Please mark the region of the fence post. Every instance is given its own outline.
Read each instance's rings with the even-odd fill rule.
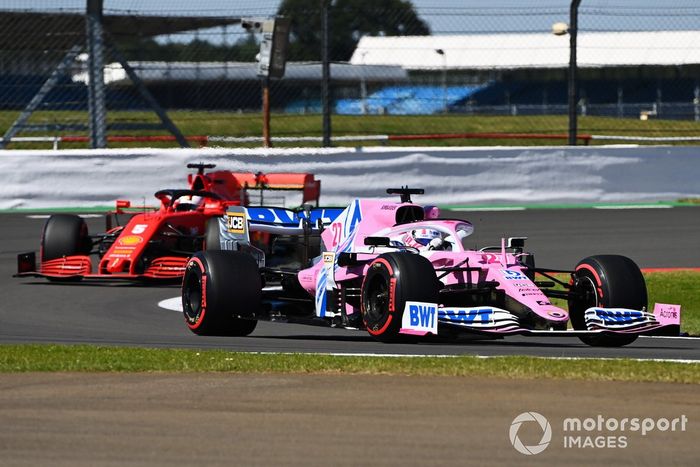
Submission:
[[[88,73],[89,77],[88,90],[88,101],[90,145],[91,149],[106,148],[106,109],[104,83],[103,31],[102,25],[103,5],[103,0],[87,0],[86,17],[86,31],[88,58]]]
[[[331,120],[330,97],[330,65],[329,61],[330,17],[329,13],[330,5],[332,0],[321,0],[321,16],[322,38],[321,50],[322,72],[322,89],[321,91],[322,97],[323,130],[322,147],[331,147]]]
[[[575,146],[577,142],[577,94],[576,90],[577,54],[578,8],[581,0],[572,0],[570,8],[570,23],[569,27],[570,45],[569,73],[568,80],[568,100],[569,120],[568,145]]]

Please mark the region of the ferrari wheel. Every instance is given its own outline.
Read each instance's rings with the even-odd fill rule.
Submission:
[[[261,305],[261,279],[256,261],[250,255],[235,251],[218,250],[214,251],[198,252],[188,262],[183,280],[182,293],[183,314],[187,325],[192,332],[199,335],[234,336],[246,336],[253,332],[257,324],[254,317]]]
[[[638,266],[629,258],[617,255],[599,255],[586,258],[579,262],[574,273],[573,291],[576,295],[568,301],[571,324],[575,330],[587,330],[585,319],[585,310],[591,307],[617,307],[641,310],[647,306],[647,292],[644,278]],[[618,347],[633,343],[638,335],[627,334],[603,333],[599,335],[585,336],[580,337],[581,341],[592,346]]]
[[[430,261],[419,255],[402,252],[383,254],[376,258],[370,265],[361,287],[362,304],[361,308],[364,325],[371,336],[380,341],[391,342],[398,339],[404,310],[407,301],[415,301],[431,303],[437,303],[440,285],[436,277],[434,269]]]
[[[44,226],[41,243],[41,257],[42,261],[47,261],[67,256],[82,255],[86,255],[90,253],[92,245],[88,233],[88,229],[84,219],[76,215],[62,214],[57,214],[50,217]]]

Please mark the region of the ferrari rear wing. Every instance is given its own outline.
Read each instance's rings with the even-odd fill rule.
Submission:
[[[233,173],[233,175],[239,182],[245,192],[256,192],[259,197],[259,205],[265,205],[265,191],[302,191],[302,204],[307,203],[314,203],[318,208],[320,195],[320,180],[315,180],[313,174],[305,173],[272,173],[266,174],[259,172],[255,174],[249,173]]]
[[[215,192],[227,200],[238,201],[243,205],[250,205],[250,195],[256,195],[255,205],[266,205],[265,197],[267,191],[301,191],[302,197],[301,204],[309,203],[318,206],[320,195],[320,180],[316,180],[313,174],[307,173],[279,173],[215,171],[204,173],[205,168],[214,168],[214,164],[189,164],[188,168],[198,168],[198,173],[188,175],[188,181],[192,190],[209,190]]]

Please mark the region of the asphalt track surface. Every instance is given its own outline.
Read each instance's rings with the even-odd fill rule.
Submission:
[[[476,355],[486,356],[521,355],[580,358],[584,357],[700,360],[700,339],[640,338],[632,345],[619,349],[591,348],[570,337],[533,337],[515,336],[500,340],[484,340],[432,341],[419,344],[382,344],[374,341],[363,332],[311,326],[261,322],[251,336],[242,338],[196,336],[186,329],[180,313],[159,307],[158,302],[179,296],[178,286],[146,286],[123,284],[57,284],[34,278],[14,279],[17,253],[38,249],[39,238],[44,219],[31,218],[26,214],[2,214],[2,244],[0,270],[3,298],[0,314],[0,343],[80,343],[156,347],[211,348],[255,352],[297,352],[361,354]],[[642,268],[700,267],[700,208],[676,208],[667,209],[601,210],[591,209],[514,211],[510,212],[455,212],[450,214],[471,220],[477,228],[474,237],[476,245],[499,244],[501,236],[529,236],[528,249],[534,253],[539,267],[572,268],[577,261],[590,254],[617,253],[631,256]],[[102,231],[103,219],[87,218],[91,233]]]

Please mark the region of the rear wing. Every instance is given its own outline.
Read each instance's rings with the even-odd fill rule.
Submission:
[[[245,207],[247,220],[251,231],[258,231],[276,234],[281,234],[292,235],[304,233],[304,220],[308,218],[312,233],[317,233],[324,227],[329,225],[343,212],[344,208],[312,208],[308,211],[300,210],[294,210],[276,207]]]
[[[232,205],[227,207],[224,215],[219,218],[219,236],[223,249],[230,249],[225,246],[226,240],[246,244],[250,243],[250,232],[262,232],[279,235],[300,235],[317,234],[321,232],[325,226],[329,225],[343,212],[344,208],[312,208],[306,211],[297,211],[289,209],[276,207],[245,207]],[[310,222],[304,222],[308,218]]]
[[[266,174],[259,172],[255,174],[249,173],[233,173],[233,175],[242,186],[247,195],[255,193],[259,198],[259,206],[265,206],[265,191],[302,191],[302,200],[301,204],[310,203],[315,204],[318,208],[320,195],[320,180],[315,180],[313,174],[305,173],[270,173]]]

